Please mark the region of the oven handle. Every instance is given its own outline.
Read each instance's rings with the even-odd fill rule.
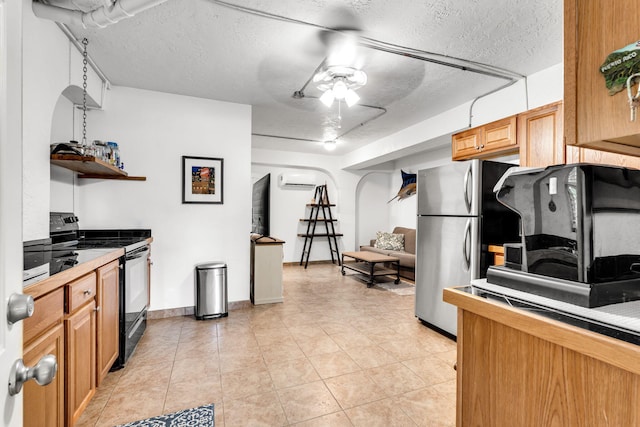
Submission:
[[[141,248],[134,251],[126,254],[125,256],[125,260],[127,261],[136,259],[144,257],[149,251],[149,247],[147,246],[142,248]]]
[[[132,339],[131,338],[135,333],[138,328],[145,319],[145,317],[143,314],[136,322],[132,328],[128,335],[128,339]]]

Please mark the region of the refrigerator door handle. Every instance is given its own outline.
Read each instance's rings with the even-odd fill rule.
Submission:
[[[469,245],[469,240],[471,236],[471,219],[468,219],[466,223],[464,235],[462,253],[463,251],[463,257],[466,266],[465,271],[469,271],[471,264],[471,255],[467,248]]]
[[[471,177],[472,179],[472,166],[470,163],[466,172],[465,171],[464,180],[464,190],[463,192],[465,205],[467,209],[467,213],[471,211],[471,206],[472,200],[470,199],[469,192],[469,182]]]

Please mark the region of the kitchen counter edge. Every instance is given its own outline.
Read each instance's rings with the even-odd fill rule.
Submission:
[[[78,278],[79,278],[114,260],[124,255],[125,252],[123,248],[114,248],[113,251],[108,252],[103,255],[53,275],[47,278],[28,286],[23,289],[23,293],[30,295],[35,299],[59,288]]]
[[[443,301],[456,306],[462,310],[468,311],[497,322],[538,338],[572,350],[633,373],[640,375],[640,346],[571,325],[495,301],[488,300],[479,296],[470,294],[462,290],[465,287],[457,288],[444,288],[443,295]]]

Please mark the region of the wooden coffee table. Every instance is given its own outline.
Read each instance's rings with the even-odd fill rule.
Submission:
[[[368,276],[367,288],[373,286],[375,277],[380,276],[396,275],[395,284],[400,283],[400,272],[399,259],[395,257],[389,256],[368,251],[358,251],[354,252],[342,252],[342,264],[341,271],[342,275],[346,275],[345,268],[349,269]],[[396,267],[395,271],[381,266],[375,266],[380,263],[390,263]],[[351,258],[357,262],[345,264],[345,257]]]

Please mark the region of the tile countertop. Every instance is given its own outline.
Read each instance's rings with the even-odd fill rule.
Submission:
[[[37,298],[58,288],[106,264],[123,256],[125,252],[123,248],[101,248],[99,249],[91,249],[73,250],[77,255],[77,265],[54,274],[28,286],[24,287],[23,292]]]

